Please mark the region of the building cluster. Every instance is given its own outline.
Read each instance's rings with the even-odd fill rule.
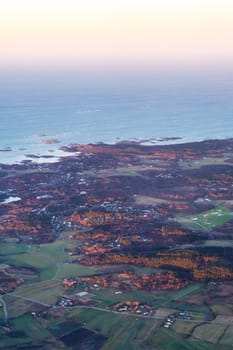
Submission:
[[[155,308],[145,303],[141,303],[138,301],[123,301],[109,307],[110,309],[121,313],[124,312],[132,313],[137,315],[148,316],[153,316],[155,313]]]

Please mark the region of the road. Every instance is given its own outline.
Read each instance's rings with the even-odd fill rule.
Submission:
[[[135,314],[128,312],[123,312],[121,313],[118,311],[113,310],[94,306],[89,306],[78,305],[71,307],[65,309],[70,310],[71,310],[75,308],[78,309],[90,309],[97,310],[103,312],[115,314],[119,315],[120,314],[128,317],[132,317],[158,320],[163,321],[167,318],[154,314],[155,315],[150,315],[144,316],[146,315]],[[31,302],[39,304],[46,307],[54,307],[64,309],[64,306],[57,306],[44,303],[34,299],[28,298],[14,294],[15,293],[8,293],[5,295],[9,295],[13,297],[25,300]],[[223,323],[215,320],[210,321],[206,321],[202,319],[176,319],[176,321],[190,322],[198,324],[204,323],[213,324],[218,324],[222,325]],[[4,320],[7,321],[8,317],[7,307],[5,301],[4,301],[2,296],[0,296],[0,302],[2,302],[3,306],[4,316]],[[232,322],[224,322],[224,326],[225,325],[232,325]]]

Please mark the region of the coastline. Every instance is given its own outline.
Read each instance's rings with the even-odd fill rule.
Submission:
[[[77,157],[82,151],[78,150],[90,146],[99,148],[97,147],[105,146],[103,147],[125,148],[132,146],[143,148],[150,148],[161,149],[166,148],[171,149],[172,146],[175,149],[190,146],[197,147],[207,143],[208,145],[213,144],[221,144],[231,142],[233,138],[215,139],[209,139],[193,141],[194,140],[187,141],[180,137],[165,137],[167,138],[141,139],[136,138],[125,140],[118,140],[114,143],[97,142],[95,143],[72,143],[68,145],[60,145],[57,149],[57,143],[52,144],[52,146],[56,146],[52,149],[42,150],[34,153],[29,150],[24,148],[20,148],[21,155],[17,154],[15,155],[13,148],[9,148],[7,152],[1,152],[0,165],[9,165],[7,166],[21,165],[50,164],[59,162],[68,157]],[[44,143],[43,146],[51,146],[51,144]],[[6,157],[1,157],[3,153]]]

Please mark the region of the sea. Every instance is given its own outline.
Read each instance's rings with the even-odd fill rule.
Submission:
[[[211,139],[221,139],[233,137],[233,71],[216,70],[210,71],[173,71],[119,72],[101,72],[94,74],[77,71],[45,73],[35,72],[20,74],[3,72],[0,81],[0,163],[18,163],[26,160],[34,162],[56,161],[66,154],[58,148],[72,144],[97,143],[102,142],[112,144],[124,141],[132,141],[151,144],[181,143]]]

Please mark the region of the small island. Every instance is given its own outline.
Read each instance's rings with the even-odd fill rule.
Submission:
[[[60,143],[60,141],[56,139],[44,139],[46,140],[42,140],[42,143],[46,145],[49,145],[52,144],[50,145]]]
[[[0,300],[1,334],[0,349],[13,349],[20,343],[22,348],[61,349],[74,349],[78,341],[80,349],[150,349],[167,349],[175,342],[177,349],[232,349],[233,325],[233,268],[232,264],[233,248],[233,139],[226,139],[168,145],[145,145],[141,142],[121,142],[114,145],[102,144],[75,144],[59,147],[68,155],[53,163],[40,163],[32,161],[9,165],[0,164]],[[57,139],[42,142],[58,143]],[[37,329],[36,337],[32,330]]]
[[[11,147],[2,147],[4,148],[0,148],[0,152],[8,152],[12,151]]]

